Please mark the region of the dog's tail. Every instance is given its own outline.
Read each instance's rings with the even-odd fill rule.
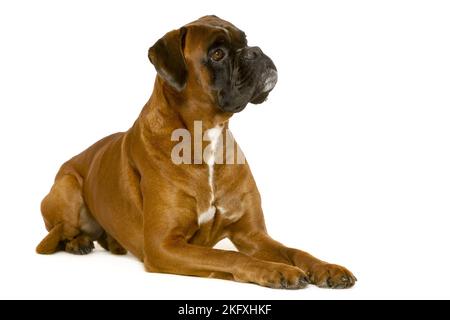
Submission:
[[[63,231],[63,223],[59,223],[53,227],[49,232],[47,236],[42,240],[36,248],[36,252],[40,254],[51,254],[56,252],[60,250],[61,244],[61,239]]]

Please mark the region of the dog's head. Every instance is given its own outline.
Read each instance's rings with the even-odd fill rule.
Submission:
[[[223,112],[234,113],[242,111],[249,102],[256,104],[263,103],[277,82],[277,70],[271,59],[263,53],[259,47],[248,47],[245,33],[230,23],[215,16],[206,16],[179,29],[169,32],[149,49],[149,57],[156,69],[159,77],[178,92],[195,98],[209,99],[211,103]]]

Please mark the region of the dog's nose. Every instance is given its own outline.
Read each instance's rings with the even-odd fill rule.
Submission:
[[[257,58],[262,55],[262,50],[258,47],[250,47],[246,49],[243,54],[243,58],[247,60],[253,60]]]

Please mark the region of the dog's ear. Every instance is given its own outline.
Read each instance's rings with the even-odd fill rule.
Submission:
[[[187,78],[187,68],[183,52],[186,33],[187,29],[184,27],[168,32],[165,36],[158,40],[149,50],[148,55],[151,62],[154,65],[157,72],[165,81],[179,91],[183,90],[186,84]]]

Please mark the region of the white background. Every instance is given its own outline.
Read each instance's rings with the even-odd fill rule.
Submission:
[[[272,299],[450,298],[449,214],[450,207],[450,7],[447,1],[180,1],[42,1],[0,1],[0,125],[1,149],[0,298],[155,298],[202,299],[207,298]],[[46,234],[39,210],[40,201],[50,188],[55,174],[63,162],[104,136],[130,127],[151,93],[155,72],[147,58],[147,50],[162,34],[206,14],[215,14],[234,23],[247,33],[250,44],[260,46],[275,62],[279,71],[279,82],[266,104],[249,107],[232,119],[231,127],[247,157],[262,194],[268,228],[273,237],[288,245],[302,248],[321,258],[348,266],[360,280],[352,290],[326,290],[313,287],[298,291],[273,290],[251,285],[218,280],[145,273],[141,263],[131,256],[118,258],[98,249],[92,254],[80,257],[62,253],[51,256],[40,256],[34,253],[35,246]]]

